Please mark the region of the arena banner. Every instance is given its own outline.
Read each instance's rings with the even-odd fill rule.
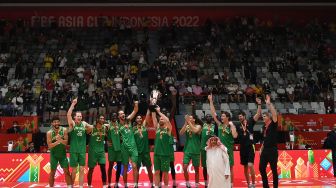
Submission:
[[[336,114],[306,114],[294,115],[288,114],[290,115],[280,115],[278,119],[278,123],[282,130],[286,131],[292,128],[296,130],[305,131],[322,131],[323,127],[328,126],[330,131],[331,130],[333,129],[333,125],[336,124]]]
[[[291,179],[302,180],[309,178],[320,177],[333,177],[332,159],[330,150],[279,150],[278,166],[279,178],[282,179],[293,180]],[[26,154],[19,154],[8,153],[0,155],[1,159],[0,176],[0,182],[48,182],[50,170],[50,165],[49,161],[50,157],[48,153]],[[177,179],[180,181],[184,179],[183,174],[183,163],[182,165],[183,156],[183,152],[175,152],[175,167]],[[239,172],[243,172],[243,166],[239,164],[239,152],[234,153],[235,162],[234,169],[236,182],[243,181],[244,179],[244,173],[237,173]],[[94,185],[99,185],[101,181],[100,169],[97,167],[94,172],[93,179]],[[56,172],[56,182],[65,182],[64,177],[64,172],[59,166]],[[147,170],[141,166],[140,171],[140,182],[148,182]],[[257,151],[255,162],[257,181],[262,179],[258,170],[259,160],[259,154]],[[129,182],[133,182],[132,172],[132,168],[129,164],[128,171],[129,177],[128,175]],[[189,169],[190,178],[194,180],[194,169],[190,164]],[[202,173],[200,173],[201,181],[203,180]],[[116,172],[116,167],[114,167],[113,174]],[[85,174],[89,171],[85,168]],[[86,175],[85,175],[85,182],[87,182]],[[269,173],[271,169],[267,169]],[[153,152],[152,154],[152,161],[153,159]]]
[[[242,7],[225,7],[221,6],[211,7],[168,7],[103,7],[69,7],[65,6],[63,7],[0,7],[0,18],[13,19],[23,19],[26,26],[45,27],[53,26],[56,27],[96,27],[101,26],[126,28],[141,28],[178,27],[197,27],[205,25],[207,21],[218,22],[238,16],[255,17],[259,19],[259,24],[272,26],[270,19],[276,18],[278,22],[285,22],[289,20],[293,22],[304,23],[311,21],[311,19],[319,18],[325,20],[331,20],[336,13],[332,7]]]
[[[322,149],[323,147],[324,142],[327,137],[328,132],[324,131],[316,132],[310,132],[296,131],[298,132],[294,132],[296,138],[295,139],[295,143],[297,147],[308,145],[312,147],[314,149]]]
[[[12,127],[13,123],[14,122],[16,121],[18,125],[21,129],[21,133],[33,133],[37,131],[38,125],[38,116],[19,116],[13,117],[1,116],[0,118],[1,128],[0,126],[0,131],[1,133],[5,133],[7,130],[8,129]]]

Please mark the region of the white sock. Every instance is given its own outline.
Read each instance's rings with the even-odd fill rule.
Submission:
[[[72,188],[72,186],[71,185],[67,185],[67,188]]]
[[[107,185],[103,185],[103,188],[107,188]]]
[[[83,188],[83,185],[82,185],[80,186],[79,187],[79,188]]]
[[[138,186],[138,183],[135,183],[134,186]]]
[[[186,185],[189,186],[190,186],[190,185],[189,181],[186,181]]]
[[[198,188],[199,187],[199,183],[195,183],[195,187]]]
[[[154,186],[154,183],[151,183],[151,186]]]

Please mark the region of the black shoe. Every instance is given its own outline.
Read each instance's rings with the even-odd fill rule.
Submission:
[[[111,188],[110,184],[108,187],[109,188]]]

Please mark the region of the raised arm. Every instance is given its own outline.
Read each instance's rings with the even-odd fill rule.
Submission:
[[[169,122],[170,121],[169,118],[160,111],[160,107],[156,107],[155,109],[159,115],[159,116],[163,118],[165,122]]]
[[[231,120],[229,123],[233,138],[237,138],[238,134],[236,128],[236,127]]]
[[[157,107],[155,108],[157,112],[160,116],[162,119],[163,117],[164,122],[168,129],[169,133],[170,134],[171,134],[172,126],[170,122],[169,118],[160,111],[160,107]]]
[[[85,127],[87,135],[88,133],[89,135],[92,131],[94,126],[84,121],[82,121]]]
[[[147,127],[148,121],[149,123],[150,115],[150,111],[151,110],[147,109],[147,113],[146,114],[145,119],[142,124],[143,126]]]
[[[77,103],[77,98],[76,98],[72,101],[71,105],[68,110],[67,115],[67,120],[69,127],[70,132],[73,128],[74,124],[75,124],[73,120],[72,115],[74,108]]]
[[[273,122],[277,122],[277,112],[272,103],[271,104],[271,99],[269,95],[266,95],[266,100],[265,100],[267,107],[271,113],[272,114],[272,118]]]
[[[135,117],[138,111],[138,101],[134,101],[134,108],[132,112],[128,117],[127,115],[127,119],[130,121]]]
[[[222,123],[218,120],[215,108],[213,102],[212,94],[210,94],[209,96],[208,94],[208,99],[209,101],[211,114],[213,118],[217,125],[219,125]]]
[[[256,97],[256,102],[258,107],[257,110],[257,111],[253,118],[255,122],[258,121],[261,115],[261,99],[257,98]]]
[[[180,129],[179,134],[182,135],[184,134],[187,128],[188,122],[187,121],[188,115],[185,115],[185,121],[183,127]]]
[[[159,127],[157,117],[155,116],[157,116],[156,112],[152,112],[152,120],[155,128],[157,129]]]
[[[194,133],[197,134],[201,134],[201,126],[197,124],[193,124],[190,126],[190,130]]]

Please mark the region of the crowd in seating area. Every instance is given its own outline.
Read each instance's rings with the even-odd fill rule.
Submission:
[[[174,26],[157,30],[101,27],[95,28],[58,28],[53,25],[49,27],[27,27],[23,20],[12,21],[0,20],[0,116],[29,115],[37,115],[41,117],[42,122],[46,122],[54,115],[60,115],[62,124],[66,124],[65,116],[72,98],[78,97],[77,110],[81,110],[86,116],[86,120],[92,123],[97,114],[108,114],[124,108],[127,114],[131,109],[133,100],[142,100],[146,104],[146,97],[152,89],[159,89],[163,95],[161,101],[166,108],[187,104],[191,101],[204,102],[207,94],[213,93],[217,106],[226,103],[244,103],[253,102],[255,97],[270,94],[275,101],[291,105],[303,102],[318,102],[324,113],[334,113],[334,101],[336,93],[335,24],[313,20],[303,25],[289,22],[263,21],[253,17],[235,17],[218,24],[208,21],[204,26],[196,28],[178,28]]]

